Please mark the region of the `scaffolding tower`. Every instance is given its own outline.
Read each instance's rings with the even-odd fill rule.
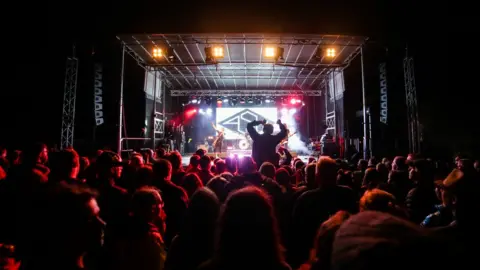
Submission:
[[[74,134],[75,112],[76,90],[77,86],[78,68],[78,60],[75,56],[75,49],[72,57],[68,57],[66,61],[66,68],[65,77],[64,92],[63,105],[62,116],[61,139],[60,148],[63,149],[73,147]]]
[[[417,153],[421,151],[421,136],[420,125],[418,115],[418,111],[416,89],[414,69],[414,64],[413,57],[409,56],[407,47],[405,57],[403,61],[404,75],[406,97],[407,113],[408,132],[409,150],[410,153]]]

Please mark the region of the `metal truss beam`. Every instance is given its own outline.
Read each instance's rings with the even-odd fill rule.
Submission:
[[[241,45],[245,44],[247,45],[251,44],[268,45],[274,43],[278,45],[318,45],[327,47],[330,46],[341,46],[356,47],[362,44],[350,44],[347,42],[339,42],[334,45],[325,43],[325,39],[310,40],[307,42],[301,42],[306,39],[291,41],[282,41],[279,39],[275,42],[274,38],[261,37],[257,38],[246,38],[245,42],[243,37],[232,38],[226,37],[227,38],[218,37],[213,39],[209,38],[201,39],[197,38],[193,39],[187,39],[183,37],[183,42],[179,40],[174,40],[170,41],[170,45],[196,44],[202,44],[209,45],[213,44],[224,45],[228,44],[233,45]],[[153,40],[162,43],[164,37],[160,38],[153,35],[150,35]],[[149,43],[142,40],[141,43],[146,45]],[[127,43],[127,45],[137,45],[134,43]]]
[[[284,79],[288,80],[289,79],[306,79],[304,80],[311,79],[311,78],[304,76],[288,76],[282,75],[284,76],[272,75],[242,75],[226,75],[220,74],[221,78],[224,79]],[[205,78],[208,79],[216,78],[216,76],[212,75],[203,75],[205,76],[199,75],[185,75],[185,78],[194,78],[201,79]],[[171,78],[173,77],[167,76],[165,77],[167,78]]]
[[[227,62],[207,63],[198,63],[192,62],[176,63],[154,64],[149,64],[149,66],[156,67],[171,67],[175,68],[180,67],[191,67],[206,66],[229,65],[233,69],[236,64],[239,68],[236,69],[251,69],[250,66],[254,69],[258,68],[262,69],[262,67],[271,68],[270,66],[281,67],[285,67],[302,68],[306,69],[320,67],[345,67],[347,64],[343,64],[321,63],[317,64],[304,62],[287,62],[283,63],[275,62],[270,61],[268,62],[259,63],[254,60],[250,60],[245,63],[244,61],[236,61],[232,60]],[[228,50],[227,53],[228,56]]]
[[[196,96],[194,97],[208,96],[212,97],[213,96],[259,96],[321,96],[322,92],[321,90],[171,90],[170,93],[171,96]]]
[[[64,92],[63,105],[62,116],[61,139],[60,146],[62,150],[63,149],[73,147],[74,135],[75,113],[76,94],[78,71],[78,59],[74,57],[68,57],[66,63],[66,68],[65,79]]]
[[[416,89],[414,70],[414,64],[413,59],[410,55],[409,57],[408,50],[403,62],[406,98],[407,112],[408,129],[409,145],[409,151],[412,153],[416,153],[420,152],[421,148],[421,135],[420,124],[418,115],[418,111]]]

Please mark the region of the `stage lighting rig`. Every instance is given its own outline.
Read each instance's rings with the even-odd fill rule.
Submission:
[[[164,56],[164,52],[162,48],[155,48],[154,47],[153,52],[152,54],[154,58],[162,58],[160,57]]]
[[[153,48],[152,54],[153,58],[160,59],[160,58],[165,57],[168,61],[173,62],[175,61],[175,56],[173,48],[161,48],[155,47],[157,48]]]
[[[318,48],[316,52],[315,56],[317,59],[321,59],[324,57],[328,58],[332,58],[336,57],[336,48],[332,47],[331,47],[323,49],[324,48]]]
[[[215,63],[217,59],[220,59],[224,57],[224,48],[221,46],[216,46],[210,47],[212,46],[207,46],[206,48],[205,46],[205,51],[206,59],[204,59],[208,62],[212,62]]]
[[[336,49],[334,48],[327,48],[326,51],[326,56],[330,58],[332,58],[336,56]]]
[[[271,58],[275,60],[276,61],[280,60],[284,60],[284,48],[280,47],[277,47],[269,46],[265,48],[264,55],[267,58]]]

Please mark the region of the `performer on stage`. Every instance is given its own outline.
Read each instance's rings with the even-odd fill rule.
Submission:
[[[286,128],[287,132],[287,134],[283,140],[281,141],[279,145],[286,148],[288,147],[288,141],[290,137],[294,136],[297,132],[296,130],[294,133],[291,133],[290,129],[288,129],[287,124],[284,124]]]
[[[325,133],[321,136],[320,140],[321,146],[321,155],[329,155],[333,154],[328,150],[332,147],[330,146],[333,142],[333,138],[329,133],[326,125],[324,125],[323,128],[325,129]]]
[[[214,124],[212,121],[212,126],[215,130],[217,132],[217,136],[214,141],[213,144],[214,152],[218,157],[218,154],[222,152],[222,148],[224,137],[224,129],[222,128],[218,129]]]
[[[280,132],[276,135],[272,135],[274,129],[272,124],[268,124],[266,120],[260,121],[255,120],[247,125],[247,129],[253,141],[252,152],[252,156],[257,164],[257,166],[261,166],[265,161],[275,162],[276,158],[276,148],[279,143],[284,139],[287,134],[287,131],[285,125],[281,123],[280,119],[276,121],[280,128]],[[262,124],[263,126],[263,134],[260,135],[255,129],[255,125],[256,126]]]

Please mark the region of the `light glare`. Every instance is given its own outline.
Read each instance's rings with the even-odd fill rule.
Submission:
[[[271,58],[275,57],[275,48],[273,47],[267,47],[265,50],[265,57],[267,57]]]
[[[224,52],[223,47],[219,46],[215,46],[214,48],[213,46],[213,56],[216,58],[223,58],[224,56]]]
[[[153,51],[153,56],[154,58],[158,58],[163,56],[163,52],[161,48],[154,48]]]
[[[328,48],[326,51],[326,56],[329,57],[334,57],[336,56],[336,52],[335,48]]]

